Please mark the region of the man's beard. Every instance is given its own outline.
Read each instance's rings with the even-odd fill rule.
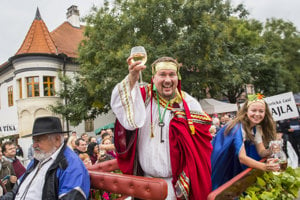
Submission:
[[[34,149],[34,158],[40,161],[41,162],[50,157],[56,150],[56,149],[54,146],[49,152],[45,153],[42,149],[41,151],[38,147]]]

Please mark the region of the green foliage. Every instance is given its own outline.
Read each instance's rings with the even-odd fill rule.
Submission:
[[[104,107],[104,105],[96,105],[97,101],[90,96],[84,94],[88,94],[88,88],[80,82],[82,80],[76,75],[72,81],[69,77],[61,75],[60,73],[59,78],[63,85],[64,89],[58,92],[58,94],[61,98],[65,100],[64,102],[59,102],[55,105],[50,105],[50,108],[53,112],[62,114],[65,118],[71,122],[71,125],[75,126],[79,124],[83,120],[90,119],[92,114],[93,115],[96,113],[98,108]]]
[[[256,183],[246,189],[246,191],[240,196],[240,200],[269,200],[271,199],[292,200],[296,198],[300,189],[300,167],[295,170],[290,167],[288,167],[285,171],[280,173],[276,175],[272,172],[265,172],[261,177],[257,177]]]
[[[248,50],[247,56],[242,55],[250,48],[245,45],[257,39],[252,36],[257,37],[259,32],[255,28],[261,28],[257,22],[245,23],[232,15],[239,15],[242,19],[248,14],[242,5],[234,8],[227,2],[211,0],[201,1],[193,0],[189,1],[175,0],[155,0],[149,1],[143,0],[137,1],[119,0],[110,8],[108,2],[104,7],[97,9],[86,18],[87,26],[85,34],[87,38],[80,47],[80,51],[81,75],[85,77],[86,85],[93,90],[89,93],[104,104],[108,104],[111,91],[114,85],[125,77],[128,72],[126,60],[131,47],[137,45],[144,45],[148,53],[148,67],[143,73],[143,77],[147,82],[151,82],[151,69],[150,64],[160,56],[170,56],[175,58],[184,65],[180,71],[183,78],[183,89],[198,99],[206,96],[206,88],[210,88],[210,92],[215,97],[223,95],[227,96],[233,101],[243,90],[244,83],[250,80],[250,73],[244,73],[246,66],[245,62],[251,62],[256,56],[251,56],[253,51]],[[244,41],[234,42],[237,38]],[[255,44],[260,44],[256,41]]]
[[[142,45],[146,48],[148,55],[147,68],[143,73],[143,81],[151,82],[151,62],[162,56],[170,56],[175,58],[184,65],[181,69],[182,80],[182,89],[198,99],[207,97],[207,89],[213,98],[227,97],[233,104],[244,90],[245,84],[254,84],[257,92],[262,92],[267,96],[289,91],[300,92],[300,58],[299,54],[300,44],[299,34],[292,24],[281,20],[270,20],[264,26],[260,21],[247,19],[248,11],[241,4],[234,8],[229,1],[215,0],[207,0],[203,1],[195,0],[115,0],[111,6],[107,0],[101,8],[94,7],[91,12],[85,19],[87,25],[85,31],[85,38],[79,48],[80,75],[76,82],[68,83],[67,90],[60,93],[69,93],[66,97],[68,102],[66,109],[62,104],[56,107],[56,111],[64,115],[74,124],[79,124],[80,120],[94,118],[99,114],[108,112],[111,93],[115,85],[123,79],[128,73],[128,66],[126,61],[132,46]]]
[[[300,67],[299,69],[300,61],[300,36],[294,25],[290,22],[286,22],[280,19],[269,19],[266,23],[262,34],[262,38],[264,41],[264,47],[261,52],[264,56],[264,61],[258,70],[252,72],[254,77],[253,82],[254,86],[259,90],[257,91],[263,91],[267,96],[285,92],[292,91],[295,93],[300,92]]]

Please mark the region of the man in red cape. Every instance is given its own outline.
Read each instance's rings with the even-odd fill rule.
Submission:
[[[180,65],[177,61],[169,57],[161,57],[152,64],[152,70],[153,76],[150,84],[146,86],[138,84],[139,72],[147,68],[139,61],[133,62],[132,56],[127,59],[129,67],[129,75],[115,87],[112,94],[111,103],[112,110],[116,114],[117,120],[115,127],[115,143],[119,167],[123,173],[162,178],[168,183],[168,194],[167,199],[206,199],[211,189],[211,163],[210,159],[212,150],[211,137],[209,130],[211,123],[211,119],[202,109],[198,101],[185,92],[181,91],[181,83],[179,71]]]

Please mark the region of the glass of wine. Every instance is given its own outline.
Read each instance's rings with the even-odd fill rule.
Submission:
[[[134,58],[132,58],[132,62],[142,61],[141,62],[139,65],[145,65],[145,64],[147,61],[147,54],[145,48],[142,46],[136,46],[132,48],[131,51],[130,55]],[[143,85],[142,75],[141,70],[139,75],[140,77],[140,84]]]

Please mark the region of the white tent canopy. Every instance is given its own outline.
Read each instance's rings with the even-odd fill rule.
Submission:
[[[227,103],[210,98],[207,98],[205,99],[200,100],[200,103],[202,108],[206,113],[211,114],[218,113],[233,112],[238,110],[237,104]]]

